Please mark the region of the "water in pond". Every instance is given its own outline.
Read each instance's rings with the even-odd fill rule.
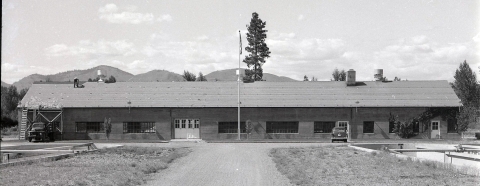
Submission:
[[[439,152],[403,152],[402,154],[412,157],[415,157],[421,159],[425,159],[445,163],[450,163],[454,165],[474,167],[480,169],[480,155],[477,150],[477,152],[445,152],[447,153]],[[391,149],[454,149],[458,145],[448,144],[422,144],[407,143],[403,144],[356,144],[352,145],[355,146],[373,150],[382,150],[386,148]],[[463,145],[464,148],[469,149],[480,149],[480,145]]]

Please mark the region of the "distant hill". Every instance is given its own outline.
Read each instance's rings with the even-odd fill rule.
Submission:
[[[5,87],[9,87],[11,85],[2,81],[1,82],[1,86]]]
[[[226,69],[228,70],[223,70],[215,71],[206,75],[207,80],[210,81],[237,81],[236,69]],[[262,78],[266,81],[271,82],[296,82],[297,80],[282,76],[278,76],[273,74],[268,73],[264,73]]]
[[[177,82],[184,81],[182,75],[164,70],[153,70],[143,74],[133,75],[132,74],[111,66],[103,65],[84,70],[78,70],[68,71],[50,75],[32,74],[12,84],[20,91],[25,88],[29,88],[34,82],[49,82],[53,83],[72,82],[76,76],[81,82],[85,82],[90,78],[97,78],[97,70],[101,70],[103,75],[105,75],[107,78],[113,75],[119,83],[120,82],[170,82],[174,81]],[[237,81],[236,69],[228,69],[213,72],[205,75],[208,81]],[[269,73],[263,73],[263,79],[269,82],[294,82],[295,80],[287,77],[274,75]],[[2,81],[2,86],[10,86],[10,85]]]
[[[63,72],[51,75],[32,74],[12,84],[17,87],[17,90],[20,90],[24,88],[28,88],[36,81],[44,81],[42,82],[49,81],[58,82],[65,81],[69,81],[73,82],[73,80],[76,76],[80,81],[86,81],[90,78],[97,78],[97,70],[101,70],[103,75],[108,76],[106,77],[114,76],[116,80],[120,82],[129,80],[134,76],[130,73],[126,72],[114,67],[103,65],[84,70],[76,70]]]
[[[174,82],[184,81],[184,79],[181,75],[171,72],[163,70],[153,70],[146,73],[140,74],[134,76],[130,79],[127,81],[132,82],[157,82],[155,81],[162,82],[169,82],[176,81]]]

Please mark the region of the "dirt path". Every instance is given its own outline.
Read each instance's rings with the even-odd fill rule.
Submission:
[[[257,185],[262,186],[273,185],[277,186],[282,185],[291,185],[287,177],[278,172],[273,161],[268,155],[269,150],[274,147],[292,146],[287,144],[282,145],[278,144],[203,144],[191,147],[193,152],[188,155],[171,164],[168,169],[157,174],[154,179],[146,185],[206,185],[210,186],[223,185],[243,185],[248,186]]]

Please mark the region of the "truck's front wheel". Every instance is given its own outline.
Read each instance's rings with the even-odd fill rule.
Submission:
[[[32,140],[32,138],[29,137],[28,140],[30,143]]]

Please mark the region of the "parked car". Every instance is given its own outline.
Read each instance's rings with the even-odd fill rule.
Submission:
[[[348,136],[347,131],[345,127],[334,127],[332,130],[332,138],[331,136],[332,143],[335,141],[342,141],[347,142]]]

